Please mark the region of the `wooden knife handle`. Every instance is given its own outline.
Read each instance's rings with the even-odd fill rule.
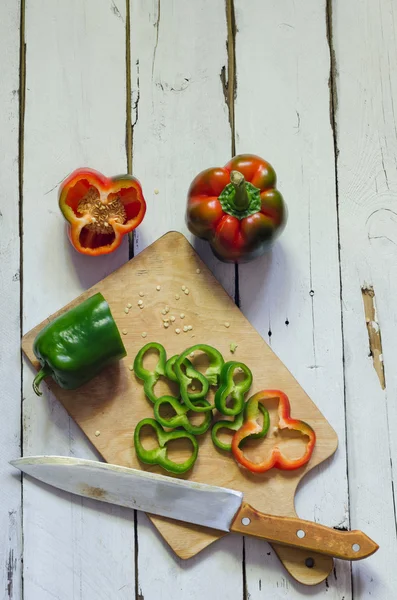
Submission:
[[[232,524],[231,531],[262,538],[269,542],[284,545],[300,548],[346,560],[357,560],[365,558],[373,554],[380,547],[361,531],[341,531],[311,522],[292,517],[282,517],[264,514],[256,510],[248,504],[243,503]]]

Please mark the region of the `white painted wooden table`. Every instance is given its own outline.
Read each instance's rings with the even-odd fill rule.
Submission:
[[[397,2],[393,0],[225,0],[180,0],[2,0],[0,7],[0,328],[1,416],[0,427],[0,598],[19,600],[130,600],[207,599],[250,600],[312,597],[333,600],[394,600],[397,595],[397,557],[394,477],[397,463],[396,341],[397,337],[397,136],[394,102],[397,91]],[[315,401],[338,433],[340,444],[335,457],[308,475],[297,496],[298,515],[332,526],[361,528],[381,545],[372,558],[354,564],[337,562],[330,580],[310,590],[289,578],[267,544],[230,535],[186,563],[176,559],[144,515],[84,500],[48,490],[15,476],[7,461],[21,454],[46,453],[94,457],[94,451],[49,392],[37,400],[31,389],[32,372],[20,357],[20,336],[171,228],[185,232],[184,211],[187,186],[200,169],[225,163],[234,152],[255,152],[274,165],[289,209],[289,225],[271,255],[236,270],[213,259],[204,244],[200,253],[245,313]],[[57,203],[58,184],[78,166],[91,166],[109,175],[131,171],[141,180],[149,207],[130,250],[127,241],[114,255],[94,260],[75,254],[66,238]],[[364,309],[363,290],[373,285],[374,298],[367,294],[367,315]],[[378,321],[382,344],[375,336],[377,325],[367,327],[366,319]],[[382,390],[382,364],[386,387]]]

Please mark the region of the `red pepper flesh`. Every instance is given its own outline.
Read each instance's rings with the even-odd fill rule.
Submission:
[[[232,441],[232,451],[235,458],[240,464],[252,472],[257,473],[263,473],[274,467],[283,470],[292,470],[297,469],[306,464],[309,460],[311,456],[315,445],[316,437],[314,430],[306,423],[302,421],[290,418],[290,404],[287,395],[281,391],[277,390],[264,390],[256,394],[246,402],[253,402],[254,405],[266,400],[279,398],[278,411],[279,422],[278,429],[286,429],[299,431],[302,435],[307,436],[308,440],[303,456],[296,459],[290,459],[285,456],[277,445],[273,447],[272,451],[262,462],[258,463],[250,461],[244,454],[240,446],[244,439],[251,435],[260,433],[263,427],[256,421],[257,410],[247,415],[247,418],[243,425],[234,435]]]
[[[187,203],[186,220],[189,230],[197,237],[208,240],[215,255],[222,261],[240,263],[247,262],[263,254],[283,229],[286,219],[286,209],[282,195],[276,188],[276,173],[269,163],[255,155],[247,154],[235,156],[224,168],[210,168],[197,175],[189,189]]]
[[[68,224],[68,235],[71,242],[77,251],[87,255],[96,256],[110,253],[120,246],[124,235],[132,231],[141,223],[146,211],[146,204],[139,181],[131,175],[125,175],[109,178],[92,169],[86,168],[80,168],[71,173],[62,183],[59,190],[59,206]]]

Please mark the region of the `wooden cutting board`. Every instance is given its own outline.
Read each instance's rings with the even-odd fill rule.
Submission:
[[[46,380],[51,390],[107,462],[161,473],[159,468],[139,464],[133,446],[133,433],[136,423],[143,418],[153,416],[152,405],[144,396],[141,383],[129,369],[138,350],[147,342],[156,341],[164,345],[169,357],[195,344],[206,343],[218,348],[226,360],[238,360],[246,363],[252,370],[254,379],[250,394],[265,389],[281,389],[289,396],[292,416],[308,422],[317,433],[317,443],[309,464],[297,471],[285,472],[274,469],[264,475],[254,475],[238,467],[230,454],[218,450],[213,446],[209,432],[200,438],[199,457],[192,471],[184,476],[190,480],[232,488],[243,492],[245,501],[262,511],[283,516],[295,516],[294,497],[298,482],[308,471],[332,455],[337,446],[337,434],[287,369],[244,316],[201,260],[184,236],[175,232],[169,232],[130,261],[25,335],[23,339],[23,351],[37,369],[38,364],[32,351],[33,340],[42,327],[59,314],[97,292],[103,293],[121,332],[128,354],[120,364],[109,368],[92,381],[75,391],[62,390],[50,378]],[[193,556],[224,534],[167,519],[151,516],[153,523],[178,556],[185,559]],[[306,552],[275,545],[275,550],[289,572],[302,583],[313,584],[322,581],[332,569],[332,558],[316,556],[314,569],[305,567]],[[300,435],[285,437],[275,432],[277,404],[270,405],[271,425],[266,443],[270,447],[278,439],[287,455],[297,456],[303,453],[304,439]],[[169,309],[168,317],[175,316],[175,322],[166,330],[163,325],[163,311],[167,305]],[[263,443],[246,450],[251,457],[259,459],[264,450]],[[182,444],[171,451],[181,456],[188,451]],[[161,382],[156,392],[168,392],[167,382]],[[239,344],[233,355],[230,349],[230,343]],[[182,327],[190,325],[192,329],[185,333]],[[127,315],[125,309],[129,302],[132,306]],[[187,286],[189,293],[185,294],[181,286]],[[137,304],[142,299],[143,309]],[[178,335],[175,328],[182,329]]]

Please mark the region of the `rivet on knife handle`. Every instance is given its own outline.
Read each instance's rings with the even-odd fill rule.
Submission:
[[[380,547],[365,534],[359,530],[351,531],[340,531],[312,522],[292,517],[282,517],[263,514],[253,508],[249,504],[243,503],[232,524],[230,531],[262,538],[272,543],[282,544],[302,548],[346,560],[357,560],[365,558],[373,554]]]

